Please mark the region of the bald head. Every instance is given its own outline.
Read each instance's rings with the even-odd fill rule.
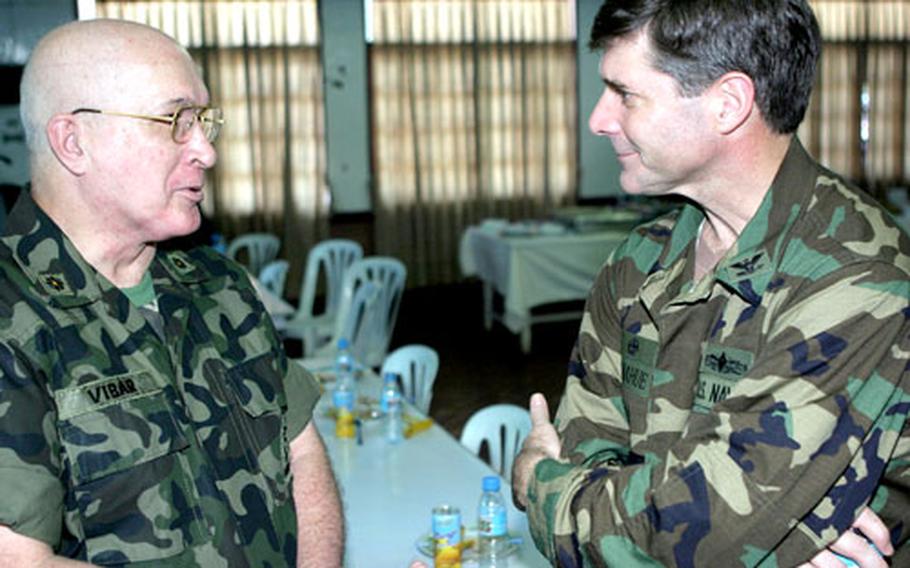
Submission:
[[[115,108],[122,106],[125,97],[146,87],[141,83],[154,76],[157,67],[164,69],[175,64],[192,66],[191,59],[185,50],[170,37],[148,26],[120,20],[101,20],[72,22],[55,29],[42,38],[32,53],[24,71],[21,86],[21,116],[32,161],[49,151],[44,131],[49,119],[57,113],[66,113],[80,107]]]

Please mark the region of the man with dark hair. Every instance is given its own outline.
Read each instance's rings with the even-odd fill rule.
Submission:
[[[554,428],[544,398],[536,393],[530,402],[534,426],[513,469],[513,496],[527,511],[537,547],[558,565],[792,566],[809,561],[815,566],[841,566],[831,551],[843,553],[866,567],[886,565],[871,543],[898,565],[910,565],[907,537],[910,527],[910,437],[905,427],[910,406],[910,240],[873,198],[811,160],[794,135],[807,107],[820,48],[819,28],[806,0],[606,0],[594,24],[590,44],[603,52],[599,71],[606,89],[589,118],[592,132],[609,137],[622,167],[620,182],[625,192],[638,195],[677,195],[687,202],[681,209],[637,228],[606,262],[590,293]]]

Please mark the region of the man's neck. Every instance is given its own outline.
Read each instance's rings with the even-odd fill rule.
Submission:
[[[95,217],[84,214],[88,207],[68,202],[56,188],[50,189],[41,180],[34,180],[32,186],[32,194],[36,203],[60,228],[67,236],[88,264],[92,266],[116,286],[122,288],[137,285],[142,279],[154,257],[156,249],[153,243],[133,242],[112,228],[113,224],[99,215]]]
[[[711,183],[692,197],[702,208],[705,214],[705,222],[701,225],[696,253],[696,280],[710,271],[734,244],[745,227],[754,216],[766,195],[788,151],[792,137],[778,135],[767,137],[758,144],[742,144],[732,150],[723,164],[717,169]]]

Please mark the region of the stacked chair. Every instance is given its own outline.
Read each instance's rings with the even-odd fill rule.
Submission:
[[[362,247],[356,242],[348,239],[329,239],[319,243],[312,248],[308,255],[300,292],[298,310],[287,321],[278,323],[277,327],[284,337],[302,340],[304,354],[308,355],[325,346],[332,338],[341,301],[344,278],[351,265],[363,257]],[[324,294],[324,309],[318,313],[316,304],[317,292],[321,289]]]
[[[523,442],[531,430],[531,421],[529,411],[522,407],[510,404],[495,404],[476,411],[467,421],[460,437],[460,443],[480,457],[482,445],[486,444],[490,466],[506,480],[511,479],[511,471],[515,457],[520,450]]]
[[[265,265],[276,259],[280,248],[280,240],[277,236],[267,233],[247,233],[237,237],[230,242],[226,250],[226,256],[245,265],[250,274],[258,276]]]
[[[428,416],[433,393],[433,387],[439,367],[439,357],[436,351],[429,346],[418,344],[412,344],[400,347],[387,356],[382,365],[380,376],[384,376],[389,372],[396,373],[401,377],[402,393],[409,402],[423,414]]]
[[[331,339],[313,352],[306,351],[306,357],[334,357],[338,340],[343,337],[348,339],[352,353],[363,366],[378,369],[386,357],[405,286],[407,272],[403,263],[394,257],[372,256],[354,262],[345,273],[334,330]]]
[[[277,297],[282,298],[284,294],[287,275],[289,268],[289,262],[282,259],[278,259],[267,263],[262,269],[259,274],[258,279],[264,287]]]

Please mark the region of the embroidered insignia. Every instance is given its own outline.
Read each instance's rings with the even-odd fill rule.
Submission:
[[[707,355],[705,359],[705,367],[722,375],[730,375],[741,376],[746,372],[747,367],[743,362],[736,360],[727,358],[727,354],[722,351],[720,355],[712,354]]]
[[[168,257],[172,265],[179,273],[184,274],[191,273],[194,269],[194,265],[181,251],[175,251],[168,254]]]
[[[724,401],[736,385],[739,380],[747,374],[753,363],[753,354],[741,349],[715,344],[703,344],[703,354],[695,395],[693,410],[700,413],[708,413],[716,403]]]
[[[63,278],[62,274],[46,274],[42,277],[44,283],[47,287],[55,292],[65,293],[70,291],[65,279]]]
[[[739,277],[750,275],[756,272],[760,267],[762,263],[760,261],[764,259],[764,254],[761,252],[749,258],[743,259],[729,265],[736,270],[736,276]]]

